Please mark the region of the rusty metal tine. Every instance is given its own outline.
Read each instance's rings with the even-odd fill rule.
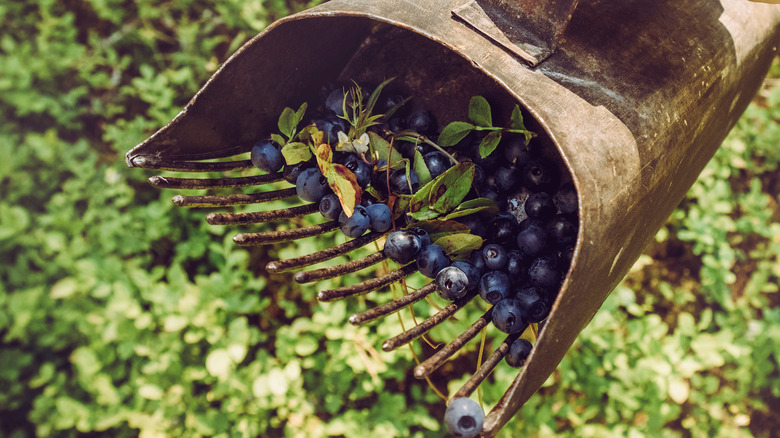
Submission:
[[[419,324],[400,334],[384,342],[381,348],[385,351],[391,351],[409,342],[426,333],[434,327],[447,319],[467,304],[472,299],[477,295],[477,291],[472,291],[462,298],[451,303],[432,316],[426,319]]]
[[[309,271],[302,271],[295,274],[294,280],[299,283],[305,283],[327,279],[351,273],[373,265],[387,258],[383,252],[377,252],[354,260],[330,267]],[[315,260],[311,263],[307,259],[306,263],[312,264],[320,262]],[[272,272],[279,272],[277,269]]]
[[[515,334],[508,335],[505,339],[462,387],[450,398],[453,399],[464,397],[469,397],[471,394],[493,370],[504,357],[509,349],[510,345],[522,334],[523,330]]]
[[[277,273],[308,266],[328,260],[348,253],[380,238],[384,234],[372,232],[368,234],[329,248],[310,254],[293,258],[269,262],[266,267],[266,270],[271,273]],[[315,280],[299,280],[298,274],[302,274],[304,279],[313,274],[304,272],[300,272],[295,275],[296,282],[303,283]],[[321,277],[313,279],[328,278],[332,277]]]
[[[478,319],[467,329],[448,344],[433,355],[415,367],[414,372],[415,378],[422,379],[428,376],[437,369],[474,337],[491,322],[492,308]]]
[[[286,230],[265,232],[253,233],[242,233],[234,236],[233,240],[236,244],[246,246],[260,246],[268,244],[284,242],[315,236],[331,231],[339,227],[338,221],[331,221],[321,224]]]
[[[157,175],[149,178],[148,181],[153,187],[164,189],[182,189],[186,190],[199,189],[226,188],[234,188],[252,186],[275,182],[283,180],[283,175],[281,171],[276,173],[242,177],[212,178],[186,178],[166,177]]]
[[[318,300],[325,302],[336,301],[350,296],[354,296],[364,294],[380,288],[406,277],[417,271],[417,267],[415,263],[411,263],[380,277],[370,279],[354,285],[331,290],[322,291],[318,293]]]
[[[386,316],[416,302],[420,301],[435,290],[435,283],[430,283],[409,294],[380,306],[375,307],[359,313],[354,314],[349,317],[349,322],[354,325],[362,325],[372,321],[380,317]]]
[[[284,189],[266,192],[247,194],[236,194],[220,196],[214,196],[210,195],[204,196],[191,196],[177,195],[172,198],[173,203],[178,206],[187,207],[222,207],[236,205],[250,204],[268,202],[288,198],[296,195],[296,188],[292,187]]]
[[[318,203],[312,203],[289,208],[258,212],[226,213],[211,213],[205,217],[208,224],[215,225],[228,225],[243,224],[262,223],[280,219],[286,219],[304,216],[318,211]]]
[[[135,167],[168,171],[187,172],[213,172],[237,170],[248,169],[254,167],[251,160],[243,160],[219,162],[196,162],[168,160],[147,156],[137,156],[132,158],[132,163]]]

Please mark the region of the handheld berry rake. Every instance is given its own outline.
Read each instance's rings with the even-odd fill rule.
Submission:
[[[569,175],[578,193],[578,230],[571,265],[525,365],[481,426],[483,436],[494,436],[551,374],[573,342],[674,209],[757,91],[780,42],[780,7],[737,0],[695,0],[648,2],[565,1],[535,2],[488,0],[353,1],[335,0],[276,22],[242,47],[222,66],[174,120],[126,154],[129,167],[200,173],[252,168],[251,160],[207,161],[245,155],[259,138],[267,137],[284,107],[316,93],[318,84],[337,79],[377,83],[394,75],[410,94],[418,96],[441,124],[465,119],[463,101],[481,94],[506,113],[518,103],[531,119],[526,122],[562,175]],[[382,251],[330,268],[300,270],[353,251],[381,238],[385,233],[372,232],[326,250],[268,264],[269,272],[298,271],[293,278],[302,283],[340,276],[373,266],[387,257]],[[212,179],[153,176],[149,182],[156,187],[182,189],[261,187],[284,179],[283,172],[262,175]],[[223,207],[296,197],[295,187],[256,192],[213,196],[175,196],[174,204],[190,207]],[[289,208],[255,213],[211,213],[206,221],[216,225],[240,225],[288,219],[316,212],[316,204],[303,204]],[[237,234],[238,245],[259,245],[292,241],[336,230],[337,220],[317,225],[281,231]],[[418,267],[412,264],[371,280],[318,293],[321,300],[332,301],[373,291],[410,276]],[[453,341],[415,368],[415,377],[426,377],[492,321],[489,310]],[[418,325],[383,343],[388,351],[413,340],[449,318],[477,295],[472,290]],[[432,283],[404,297],[351,316],[350,323],[363,324],[417,302],[435,290]],[[503,358],[518,335],[511,333],[453,398],[468,396]]]

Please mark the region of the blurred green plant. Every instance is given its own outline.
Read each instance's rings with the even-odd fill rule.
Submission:
[[[223,228],[205,225],[202,212],[172,207],[169,192],[148,188],[142,171],[126,171],[122,154],[172,118],[227,56],[274,19],[316,3],[297,1],[224,1],[142,2],[44,0],[37,3],[7,2],[0,4],[0,66],[0,279],[0,436],[107,436],[440,436],[444,404],[429,387],[411,376],[414,360],[409,349],[387,354],[375,349],[383,339],[414,323],[408,311],[366,328],[347,325],[347,314],[365,307],[372,298],[320,305],[313,288],[293,286],[286,275],[268,276],[261,271],[266,261],[332,246],[338,237],[302,242],[298,248],[238,249]],[[777,163],[780,159],[780,69],[776,62],[768,82],[651,247],[605,304],[555,373],[507,427],[503,436],[771,436],[780,424],[780,316],[778,291],[780,240]],[[477,365],[474,349],[455,358],[431,382],[444,392],[463,382]],[[516,371],[502,364],[482,387],[487,409],[501,394]],[[459,320],[430,332],[432,341],[450,339],[484,310],[473,306]],[[414,308],[418,319],[433,311],[426,302]],[[418,342],[415,354],[429,355],[431,347]]]

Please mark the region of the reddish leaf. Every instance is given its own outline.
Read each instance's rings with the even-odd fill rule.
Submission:
[[[331,170],[328,176],[328,184],[340,200],[344,212],[349,218],[353,214],[355,206],[359,204],[362,196],[362,189],[357,182],[355,174],[345,166],[340,164],[331,164],[330,168]]]

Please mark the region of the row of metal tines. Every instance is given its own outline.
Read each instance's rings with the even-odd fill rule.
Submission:
[[[314,253],[293,258],[273,261],[266,265],[267,272],[279,273],[297,270],[293,278],[297,283],[308,283],[349,274],[375,265],[387,259],[382,249],[369,255],[333,266],[310,270],[301,269],[345,255],[380,239],[385,233],[371,232],[365,235]],[[189,178],[153,176],[147,180],[156,188],[185,190],[257,187],[283,181],[283,172],[270,174],[216,178]],[[256,204],[298,197],[293,186],[264,192],[221,195],[177,195],[172,198],[174,204],[181,207],[224,208],[237,205]],[[207,214],[206,221],[213,225],[242,225],[263,223],[295,218],[318,213],[318,203],[306,203],[294,207],[256,212],[221,212]],[[220,161],[175,161],[136,155],[131,162],[136,167],[167,171],[201,173],[239,171],[254,168],[250,160]],[[338,221],[329,221],[325,223],[284,230],[236,234],[233,239],[236,244],[244,246],[256,246],[288,242],[324,234],[339,229]],[[484,329],[491,322],[491,310],[489,309],[452,341],[415,367],[414,376],[419,379],[426,378]],[[404,279],[417,271],[416,263],[410,263],[386,274],[348,286],[320,291],[317,296],[320,301],[328,302],[368,293],[385,287]],[[467,304],[478,294],[475,290],[467,295],[445,306],[436,313],[413,327],[384,342],[381,348],[385,351],[391,351],[412,341],[448,319]],[[391,314],[424,299],[435,290],[434,282],[430,283],[397,299],[349,316],[349,322],[354,325],[362,325]],[[507,336],[471,377],[451,398],[468,397],[504,358],[511,344],[520,334]]]

